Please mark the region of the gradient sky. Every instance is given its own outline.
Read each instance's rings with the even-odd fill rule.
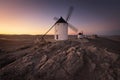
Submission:
[[[44,34],[56,21],[53,20],[54,17],[58,17],[63,16],[63,18],[66,18],[68,11],[68,10],[70,6],[74,6],[74,10],[70,19],[69,23],[70,23],[76,27],[79,31],[83,31],[86,34],[92,34],[111,35],[120,35],[120,0],[0,0],[0,34]],[[69,34],[74,34],[76,33],[69,29]],[[54,33],[54,29],[52,29],[49,33],[49,34],[53,34]]]

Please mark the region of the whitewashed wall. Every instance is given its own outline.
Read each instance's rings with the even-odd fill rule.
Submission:
[[[54,38],[55,40],[67,40],[68,38],[68,24],[66,23],[57,23],[55,26],[55,33]],[[58,35],[58,39],[57,39],[57,35]]]

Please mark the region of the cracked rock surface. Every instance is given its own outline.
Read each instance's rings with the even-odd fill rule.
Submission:
[[[8,53],[7,52],[4,56],[3,53],[0,57],[0,80],[120,80],[120,48],[119,46],[120,42],[113,41],[108,39],[107,38],[107,42],[104,43],[105,40],[106,42],[106,39],[102,38],[98,39],[90,40],[87,39],[83,40],[73,40],[54,42],[44,44],[34,45],[32,47],[28,47],[24,49]],[[113,45],[107,45],[111,43]]]

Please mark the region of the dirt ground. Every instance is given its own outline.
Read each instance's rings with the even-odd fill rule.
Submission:
[[[47,42],[41,42],[35,43],[37,37],[41,37],[42,36],[20,35],[0,35],[0,80],[120,80],[120,36],[114,36],[93,38],[76,39],[76,36],[69,36],[69,40],[63,41],[55,41],[53,40],[53,36],[51,35],[45,37],[46,41]]]

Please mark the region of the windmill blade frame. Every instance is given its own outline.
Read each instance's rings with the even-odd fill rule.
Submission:
[[[57,17],[52,18],[56,21],[60,19]]]
[[[67,23],[69,21],[72,13],[74,9],[72,5],[69,9],[66,19]]]
[[[68,23],[68,27],[74,31],[74,32],[78,32],[78,29],[73,26],[72,24]]]
[[[44,38],[47,34],[55,25],[55,24],[49,28],[44,35],[41,36],[41,40],[44,40]]]

